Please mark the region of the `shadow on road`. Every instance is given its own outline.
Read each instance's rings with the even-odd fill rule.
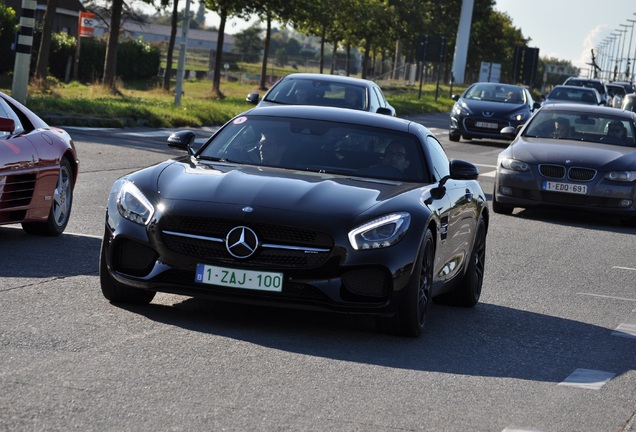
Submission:
[[[153,304],[147,307],[126,307],[132,312],[140,314],[152,320],[198,332],[231,338],[274,349],[307,355],[394,368],[462,375],[500,377],[539,381],[560,382],[577,368],[606,369],[608,364],[613,365],[612,371],[618,375],[636,368],[636,359],[617,355],[624,343],[636,345],[636,341],[621,337],[610,337],[611,330],[581,322],[490,304],[480,304],[471,310],[434,305],[426,334],[418,339],[397,337],[376,332],[373,318],[219,303],[200,299],[186,299],[171,306]]]

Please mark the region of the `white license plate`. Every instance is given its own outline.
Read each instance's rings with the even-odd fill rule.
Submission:
[[[581,194],[587,194],[587,186],[585,185],[555,182],[544,182],[544,190],[551,191],[568,193]]]
[[[236,288],[278,292],[282,292],[283,277],[283,273],[244,270],[207,265],[201,264],[197,264],[196,275],[195,281],[199,283],[208,284]]]
[[[492,129],[496,129],[498,128],[498,124],[496,123],[482,122],[478,121],[475,123],[476,127],[487,128]]]

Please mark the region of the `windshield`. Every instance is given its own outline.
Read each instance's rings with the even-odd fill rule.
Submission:
[[[342,83],[332,82],[326,79],[295,79],[285,79],[278,83],[266,96],[264,100],[268,102],[273,102],[282,104],[303,105],[311,105],[341,107],[362,110],[367,110],[368,100],[365,87]]]
[[[218,160],[236,163],[257,165],[334,174],[423,183],[428,177],[419,140],[413,135],[385,129],[351,124],[292,118],[283,118],[260,116],[242,116],[235,119],[218,132],[212,139],[197,155],[200,159]]]
[[[527,102],[522,88],[515,86],[488,83],[486,84],[478,84],[469,88],[464,95],[463,98],[467,99],[488,101],[515,104],[521,104]]]
[[[524,137],[551,138],[593,142],[625,146],[635,146],[635,136],[634,123],[626,119],[606,114],[597,114],[568,111],[561,111],[552,110],[548,111],[540,111],[533,117],[523,133]]]

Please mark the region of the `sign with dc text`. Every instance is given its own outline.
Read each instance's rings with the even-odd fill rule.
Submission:
[[[78,33],[79,37],[93,37],[94,33],[95,21],[96,21],[94,13],[86,12],[80,12],[79,21],[79,26]]]

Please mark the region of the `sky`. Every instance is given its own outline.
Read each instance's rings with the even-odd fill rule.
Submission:
[[[512,20],[513,27],[519,28],[525,38],[532,38],[528,46],[539,49],[539,57],[552,57],[562,60],[570,60],[574,66],[584,69],[590,68],[586,63],[591,62],[591,48],[597,53],[597,47],[616,30],[627,30],[622,34],[621,45],[624,55],[618,57],[626,57],[631,39],[631,49],[630,58],[635,58],[636,42],[636,25],[627,19],[636,20],[636,1],[630,0],[496,0],[495,9],[508,15]],[[614,43],[615,48],[620,51],[619,43]],[[585,70],[580,74],[586,76]]]

